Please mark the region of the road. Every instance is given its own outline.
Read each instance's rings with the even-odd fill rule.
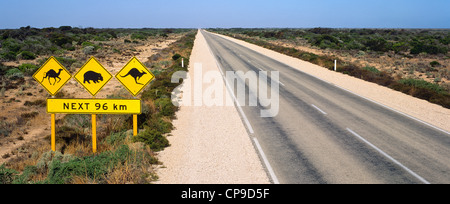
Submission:
[[[395,184],[450,183],[450,136],[448,132],[440,130],[417,120],[344,90],[334,85],[311,76],[278,61],[216,35],[203,31],[202,32],[223,73],[230,71],[256,72],[263,71],[279,71],[279,82],[268,82],[268,86],[278,83],[279,89],[279,113],[274,117],[261,117],[260,110],[268,108],[258,103],[258,107],[240,103],[241,117],[260,152],[260,156],[264,162],[273,182],[285,184],[321,183],[391,183]],[[248,82],[244,84],[247,89],[251,89],[249,93],[259,93]],[[227,83],[244,83],[241,79]]]

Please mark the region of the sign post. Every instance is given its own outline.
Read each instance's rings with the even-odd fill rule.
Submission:
[[[54,153],[56,150],[56,135],[55,118],[55,114],[51,114],[51,148]]]
[[[112,76],[93,56],[86,63],[74,76],[75,79],[95,98],[96,94],[111,80]],[[97,149],[96,142],[96,115],[92,113],[92,139],[93,151],[95,154]]]

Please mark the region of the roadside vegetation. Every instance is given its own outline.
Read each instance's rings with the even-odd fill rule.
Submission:
[[[377,29],[336,29],[324,28],[302,29],[238,29],[211,29],[211,31],[226,35],[313,63],[331,70],[334,69],[334,60],[338,61],[337,71],[391,88],[421,99],[440,105],[446,108],[450,108],[450,30]]]
[[[37,29],[28,27],[15,30],[0,30],[1,56],[0,60],[7,64],[16,64],[23,61],[24,52],[32,52],[35,57],[31,63],[22,63],[18,66],[0,65],[1,88],[3,93],[7,90],[20,89],[27,92],[30,77],[50,55],[55,55],[59,62],[73,71],[89,56],[73,54],[73,52],[83,53],[88,52],[97,58],[110,52],[119,56],[137,52],[134,47],[149,39],[164,39],[173,35],[182,35],[179,39],[142,62],[156,75],[156,79],[142,92],[142,114],[138,117],[140,130],[138,136],[132,136],[132,115],[99,115],[97,119],[97,154],[92,154],[92,147],[90,115],[66,115],[57,120],[56,134],[57,152],[50,151],[50,132],[42,139],[38,139],[2,156],[4,158],[12,157],[8,161],[0,166],[0,184],[9,184],[48,183],[55,184],[78,183],[150,183],[157,179],[153,166],[160,164],[154,154],[170,145],[166,138],[173,129],[172,122],[178,109],[171,103],[171,94],[174,88],[181,84],[171,84],[171,77],[174,72],[181,70],[187,71],[189,58],[197,30],[177,29],[82,29],[65,26],[58,28]],[[23,114],[16,118],[2,117],[0,125],[0,139],[18,138],[16,127],[26,126],[32,121],[46,118],[45,108],[46,104],[45,99],[24,102],[25,109],[34,109],[38,110]],[[130,94],[124,90],[109,94],[108,98],[130,98]],[[2,95],[2,100],[14,102],[21,98]],[[111,46],[110,39],[120,40],[124,46]],[[65,93],[61,92],[55,97],[66,98]],[[182,58],[186,67],[180,67]],[[46,95],[44,93],[29,93],[36,94]]]

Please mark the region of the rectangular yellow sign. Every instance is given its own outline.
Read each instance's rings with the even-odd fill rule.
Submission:
[[[138,99],[58,99],[48,98],[47,101],[47,113],[72,114],[141,114],[141,101]]]

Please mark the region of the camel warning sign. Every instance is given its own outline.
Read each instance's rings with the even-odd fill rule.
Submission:
[[[116,79],[122,83],[133,96],[137,96],[155,77],[136,57],[134,57],[115,75]]]
[[[112,76],[94,57],[91,57],[89,61],[74,75],[74,78],[93,96],[94,96],[111,80]]]
[[[53,56],[49,58],[39,70],[34,73],[33,78],[38,82],[47,90],[50,95],[55,96],[64,85],[70,80],[71,76],[70,72],[68,72]]]

